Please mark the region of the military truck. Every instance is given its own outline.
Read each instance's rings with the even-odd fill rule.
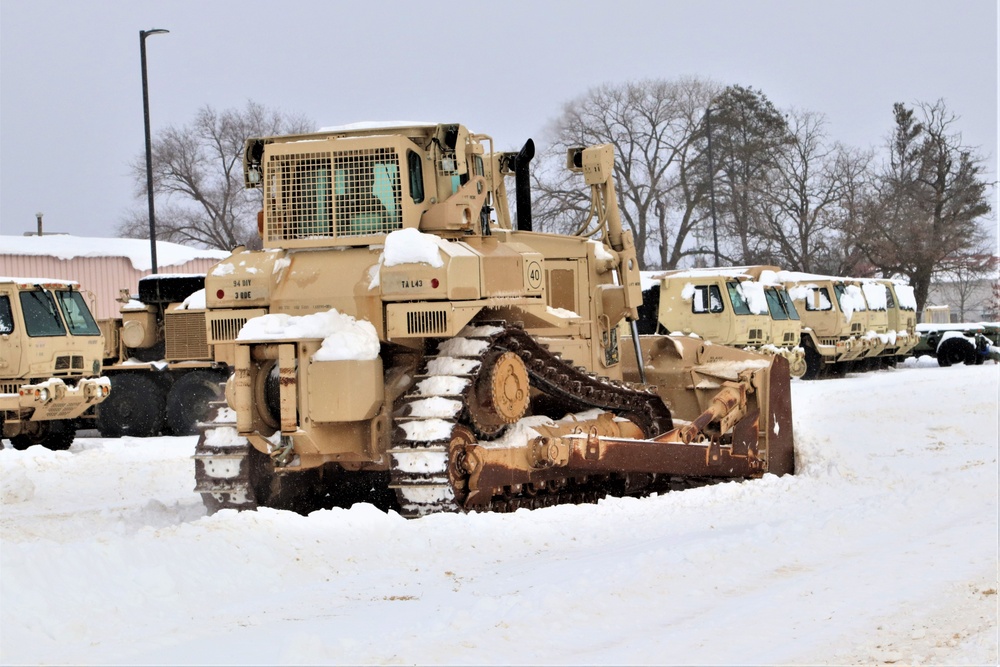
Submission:
[[[230,373],[226,365],[215,362],[206,338],[204,299],[204,275],[181,275],[159,274],[141,278],[138,284],[138,295],[132,296],[127,289],[122,289],[120,317],[99,322],[105,339],[103,368],[114,390],[109,398],[96,409],[96,426],[104,437],[136,436],[151,437],[163,432],[175,435],[191,435],[197,433],[197,424],[207,418],[210,402],[223,398],[222,386]]]
[[[877,340],[866,336],[867,317],[859,314],[868,311],[859,279],[786,271],[780,271],[776,277],[786,288],[801,317],[801,343],[805,353],[806,369],[803,379],[813,379],[824,376],[841,376],[854,366],[850,362],[864,358],[877,346]]]
[[[669,333],[694,334],[715,344],[720,344],[763,353],[783,356],[788,362],[791,375],[799,378],[806,373],[805,353],[800,344],[800,324],[799,315],[783,285],[777,282],[776,277],[779,268],[771,266],[705,268],[649,272],[646,279],[655,283],[643,291],[644,310],[640,311],[639,333]]]
[[[18,449],[25,449],[37,443],[54,450],[67,449],[74,440],[78,419],[88,410],[108,397],[111,385],[101,374],[102,336],[78,284],[74,282],[43,279],[2,277],[0,281],[0,433]]]
[[[245,185],[263,188],[263,209],[258,219],[264,250],[237,249],[206,275],[207,325],[216,360],[235,369],[226,386],[227,405],[199,438],[195,456],[196,487],[209,510],[266,506],[301,511],[365,500],[412,517],[443,511],[506,510],[594,500],[608,494],[640,494],[720,480],[792,473],[794,466],[788,368],[784,360],[682,337],[634,336],[630,351],[619,345],[618,322],[636,319],[642,293],[634,242],[620,222],[613,179],[614,155],[609,144],[568,150],[567,168],[582,176],[593,206],[574,236],[532,231],[529,166],[535,148],[530,139],[519,152],[494,152],[492,139],[458,124],[350,126],[306,135],[252,138],[245,143]],[[509,213],[505,180],[515,181],[516,227]],[[622,358],[637,357],[627,370]]]
[[[917,344],[919,339],[916,329],[915,301],[912,288],[902,282],[885,279],[855,279],[860,285],[865,300],[866,310],[856,313],[864,324],[866,337],[870,342],[870,348],[862,359],[855,363],[860,369],[870,370],[892,366],[906,358]]]
[[[948,367],[961,364],[970,365],[978,365],[995,356],[996,352],[992,341],[987,334],[991,328],[987,323],[937,323],[931,322],[916,325],[921,335],[920,343],[912,350],[914,356],[926,355],[935,358],[941,367]],[[995,325],[992,329],[995,338],[996,334]]]

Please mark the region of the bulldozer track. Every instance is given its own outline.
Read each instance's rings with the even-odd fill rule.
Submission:
[[[199,425],[200,434],[194,455],[196,487],[195,492],[200,493],[210,514],[223,509],[250,510],[256,509],[258,505],[251,481],[252,447],[247,439],[238,436],[235,423],[226,420],[223,414],[227,409],[223,401],[211,403],[213,420]]]
[[[558,401],[568,411],[597,408],[628,416],[652,436],[672,428],[670,412],[655,391],[600,377],[565,362],[520,327],[499,323],[484,323],[464,329],[458,337],[439,342],[436,354],[425,357],[412,390],[399,401],[394,414],[395,424],[391,449],[392,467],[391,485],[396,491],[402,514],[411,518],[433,513],[461,511],[465,478],[458,466],[453,465],[451,451],[453,442],[469,442],[478,430],[475,406],[470,404],[479,375],[488,371],[483,361],[493,351],[512,352],[523,361],[532,385]],[[487,508],[496,511],[512,511],[522,507],[540,507],[569,502],[592,502],[606,494],[604,480],[581,478],[550,479],[544,486],[512,490],[493,498]]]

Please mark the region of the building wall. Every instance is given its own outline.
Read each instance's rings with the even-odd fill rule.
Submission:
[[[982,279],[971,281],[966,285],[948,282],[932,282],[925,306],[950,306],[951,322],[975,322],[992,320],[994,306],[994,287],[997,281],[990,279]]]
[[[149,270],[141,271],[134,268],[126,257],[78,257],[66,260],[44,255],[16,255],[0,254],[0,275],[17,277],[46,278],[77,281],[82,292],[93,294],[93,298],[87,296],[96,319],[108,319],[117,317],[121,303],[116,301],[121,288],[127,288],[132,295],[138,294],[138,279],[153,273]],[[191,260],[182,264],[160,267],[159,274],[205,274],[217,263],[216,259],[202,258]]]

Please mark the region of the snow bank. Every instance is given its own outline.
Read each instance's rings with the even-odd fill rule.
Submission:
[[[997,664],[997,520],[998,365],[942,367],[925,357],[892,370],[792,385],[797,475],[715,485],[640,499],[625,498],[504,514],[445,514],[409,521],[364,504],[302,516],[285,511],[220,512],[209,518],[193,488],[195,438],[78,438],[69,451],[0,449],[3,494],[0,533],[0,645],[4,664],[715,664]]]

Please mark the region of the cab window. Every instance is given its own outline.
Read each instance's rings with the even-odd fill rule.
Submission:
[[[12,311],[9,297],[4,295],[0,297],[0,335],[13,333],[14,328],[14,324]]]
[[[694,313],[718,313],[723,312],[723,304],[721,295],[721,291],[717,285],[705,285],[701,286],[695,286],[695,290],[693,296],[692,309]]]
[[[52,296],[48,291],[38,289],[29,291],[22,291],[19,295],[22,313],[27,334],[32,337],[61,336],[66,334],[57,306]]]
[[[84,300],[83,296],[80,292],[69,290],[55,292],[66,323],[72,335],[100,335],[100,330]]]
[[[821,287],[810,291],[805,301],[807,311],[827,311],[832,309],[832,303],[830,299],[829,290],[825,287]]]
[[[420,155],[410,149],[407,153],[407,161],[409,176],[410,193],[413,202],[418,204],[423,202],[424,198],[424,186],[422,168],[422,160]]]
[[[887,309],[895,309],[896,306],[893,294],[893,290],[886,288],[886,302]]]
[[[750,310],[748,304],[737,281],[728,281],[726,284],[735,315],[750,315]]]

